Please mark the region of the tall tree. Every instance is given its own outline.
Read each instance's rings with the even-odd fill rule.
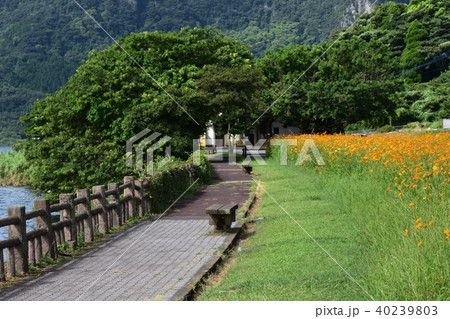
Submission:
[[[422,41],[428,37],[428,32],[424,26],[416,19],[410,25],[405,38],[406,47],[402,53],[401,58],[401,63],[404,70],[418,66],[422,64],[425,60],[423,55],[418,51],[422,44]],[[412,72],[407,75],[412,81],[416,82],[420,82],[422,76],[416,72]]]
[[[266,95],[272,98],[282,95],[274,105],[271,111],[274,116],[280,117],[285,123],[297,125],[305,131],[324,131],[331,132],[342,131],[348,124],[360,121],[365,121],[373,125],[383,124],[395,115],[396,101],[395,92],[401,88],[401,81],[395,78],[397,67],[389,58],[387,53],[388,48],[379,41],[372,40],[367,41],[355,37],[338,42],[331,48],[309,69],[311,65],[328,46],[315,47],[311,50],[306,47],[286,48],[269,55],[258,62],[270,88]]]
[[[204,93],[207,98],[206,107],[214,111],[214,117],[212,118],[217,134],[222,135],[229,132],[234,134],[243,133],[246,126],[246,120],[256,119],[262,111],[262,102],[260,97],[260,93],[263,88],[262,76],[259,70],[249,65],[241,67],[224,67],[214,66],[208,67],[206,71],[197,82],[200,92]],[[248,113],[249,119],[244,119],[244,113]]]
[[[208,106],[207,95],[198,92],[196,82],[210,65],[232,68],[250,64],[252,56],[247,47],[210,29],[185,29],[176,33],[159,32],[135,34],[119,41],[126,53],[116,44],[101,52],[91,52],[90,57],[61,90],[34,104],[31,112],[21,120],[26,126],[27,139],[23,144],[25,155],[35,169],[32,178],[34,187],[39,190],[51,190],[57,192],[68,192],[80,187],[116,180],[131,170],[125,166],[126,141],[145,128],[170,136],[173,154],[184,158],[192,148],[192,139],[197,138],[203,131],[207,122],[218,112]]]

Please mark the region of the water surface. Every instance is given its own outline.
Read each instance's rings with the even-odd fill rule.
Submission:
[[[35,194],[30,188],[24,187],[0,186],[0,219],[6,217],[7,217],[7,208],[13,206],[26,206],[26,212],[32,211],[33,207],[33,200],[41,199],[41,197]],[[0,227],[0,240],[7,239],[7,227]],[[34,219],[27,221],[27,231],[32,230],[34,225]]]
[[[12,152],[12,147],[8,146],[0,146],[0,153],[8,152]]]

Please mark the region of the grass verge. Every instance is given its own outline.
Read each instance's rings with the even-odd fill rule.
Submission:
[[[255,224],[255,235],[241,244],[240,251],[234,254],[228,274],[220,283],[212,286],[200,296],[198,300],[369,300],[369,298],[308,236],[280,207],[265,194],[262,199],[262,204],[257,216],[268,218]],[[263,179],[262,187],[282,205],[284,209],[321,243],[358,282],[362,282],[366,272],[360,265],[361,256],[365,252],[352,239],[351,235],[356,236],[350,215],[343,219],[335,204],[326,196],[317,174],[296,169],[290,166],[279,166],[272,160],[267,160],[268,166],[254,166],[254,170]]]
[[[376,300],[449,300],[450,255],[449,250],[442,246],[442,238],[428,239],[429,247],[419,247],[410,243],[417,239],[398,231],[408,225],[410,217],[386,195],[384,181],[365,179],[358,175],[339,176],[335,174],[323,174],[292,165],[282,166],[269,158],[267,167],[254,164],[254,170],[261,178],[263,187],[292,217],[288,216],[266,193],[262,197],[262,203],[257,216],[268,218],[254,224],[255,235],[241,243],[240,250],[235,251],[230,259],[226,276],[209,283],[198,300],[370,300],[369,294]],[[297,221],[352,277],[356,283],[292,220]]]

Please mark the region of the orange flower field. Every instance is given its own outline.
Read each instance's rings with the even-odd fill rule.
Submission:
[[[299,178],[313,178],[319,189],[324,190],[321,197],[325,202],[334,204],[334,210],[341,215],[337,218],[339,223],[345,223],[349,228],[346,234],[352,253],[343,257],[336,252],[338,259],[352,258],[351,266],[358,265],[354,273],[364,273],[361,279],[373,295],[382,300],[450,300],[450,202],[449,198],[450,176],[450,132],[403,133],[396,132],[366,136],[346,135],[294,135],[276,137],[268,143],[267,151],[269,167],[286,163],[285,159],[281,157],[287,149],[287,168],[278,171],[304,170],[305,175],[292,172]],[[346,230],[332,223],[326,223],[321,219],[322,209],[319,203],[305,202],[305,205],[316,205],[317,222],[329,231],[339,233]],[[298,213],[299,222],[308,217]],[[288,140],[286,149],[281,140]],[[300,198],[303,194],[291,194]],[[324,240],[324,247],[329,244]]]
[[[411,215],[411,222],[409,227],[399,230],[403,236],[410,236],[415,232],[417,236],[423,231],[440,232],[442,240],[447,240],[450,244],[450,209],[448,191],[450,180],[450,136],[449,132],[437,133],[408,134],[404,133],[386,134],[378,134],[367,136],[341,135],[304,135],[296,136],[290,135],[277,137],[273,139],[297,139],[297,146],[288,146],[288,159],[295,164],[306,139],[312,139],[323,157],[325,165],[318,165],[310,150],[308,154],[315,163],[309,162],[303,164],[304,169],[313,168],[324,174],[333,172],[339,175],[358,174],[363,178],[382,179],[385,183],[385,187],[382,191],[398,205],[404,208],[404,213]],[[426,246],[426,240],[422,241],[419,235],[416,242],[417,246],[422,248]]]

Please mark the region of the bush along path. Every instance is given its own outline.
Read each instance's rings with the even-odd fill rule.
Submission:
[[[0,292],[0,300],[43,300],[48,301],[63,300],[179,300],[184,298],[196,284],[216,263],[235,237],[242,222],[234,223],[228,233],[214,233],[205,211],[209,205],[221,203],[238,203],[240,209],[244,207],[250,196],[252,187],[252,178],[237,166],[219,162],[212,162],[212,179],[210,184],[202,187],[190,197],[178,201],[173,209],[156,220],[144,222],[118,233],[99,247],[80,257],[55,267],[37,278],[33,277],[18,283]]]

